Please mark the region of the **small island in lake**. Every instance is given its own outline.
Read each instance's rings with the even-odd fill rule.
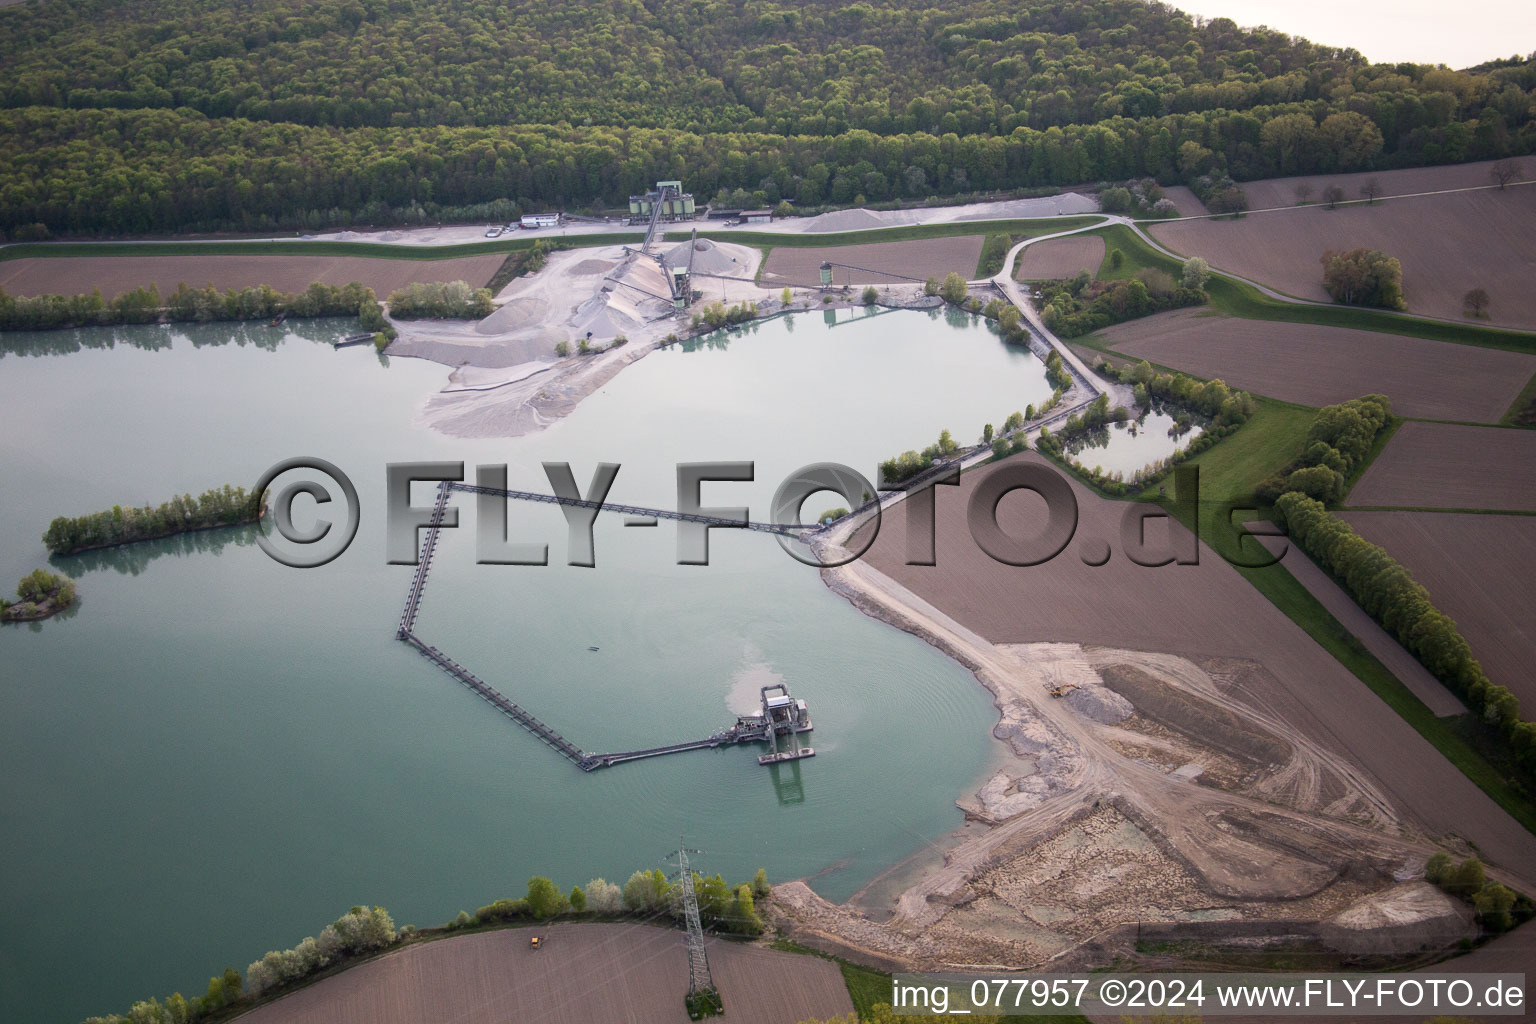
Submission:
[[[146,505],[142,508],[115,506],[110,510],[78,517],[57,517],[50,524],[42,540],[52,555],[70,555],[83,551],[160,538],[176,534],[227,526],[254,523],[260,519],[262,511],[260,496],[248,493],[244,488],[227,485],[221,488],[211,489],[194,499],[190,494],[175,497],[155,508]]]
[[[40,568],[21,578],[16,590],[19,601],[14,603],[0,598],[0,621],[33,621],[49,617],[71,606],[77,600],[76,583],[68,577],[50,572]]]

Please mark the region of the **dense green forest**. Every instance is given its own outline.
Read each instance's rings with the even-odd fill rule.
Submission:
[[[1026,6],[991,0],[832,0],[789,6],[766,0],[610,0],[606,3],[358,0],[318,6],[293,0],[83,0],[0,7],[0,227],[17,237],[52,234],[279,228],[501,215],[515,208],[609,206],[660,178],[681,178],[700,196],[742,187],[763,202],[850,203],[1154,176],[1167,184],[1217,170],[1242,178],[1468,160],[1536,150],[1536,62],[1515,58],[1463,72],[1412,64],[1372,65],[1357,53],[1135,0],[1058,0]]]

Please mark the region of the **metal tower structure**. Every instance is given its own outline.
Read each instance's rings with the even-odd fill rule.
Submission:
[[[690,982],[689,995],[714,990],[705,949],[697,897],[687,856],[689,851],[701,855],[701,850],[685,848],[680,841],[680,846],[673,854],[677,859],[683,898],[689,957]]]

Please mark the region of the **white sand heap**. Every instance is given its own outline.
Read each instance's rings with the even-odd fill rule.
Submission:
[[[873,211],[861,208],[828,212],[809,219],[802,226],[803,231],[816,233],[849,231],[890,226],[890,221]]]
[[[1470,933],[1470,911],[1427,881],[1418,881],[1395,886],[1382,892],[1360,899],[1320,925],[1324,941],[1334,949],[1349,953],[1402,955],[1424,948],[1436,949],[1448,946]]]

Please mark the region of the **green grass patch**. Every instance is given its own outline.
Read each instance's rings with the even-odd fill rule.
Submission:
[[[1536,803],[1481,753],[1481,745],[1470,740],[1477,730],[1457,718],[1439,719],[1372,655],[1281,563],[1261,568],[1235,567],[1241,575],[1368,687],[1525,828],[1536,834]],[[1299,454],[1315,410],[1261,398],[1259,409],[1241,431],[1188,462],[1200,467],[1200,498],[1197,508],[1201,538],[1220,551],[1219,538],[1229,536],[1231,531],[1218,524],[1216,516],[1225,512],[1226,503],[1248,499],[1259,481],[1281,470]],[[1190,526],[1177,507],[1163,497],[1169,512]],[[1154,501],[1160,497],[1149,489],[1139,497]],[[1273,511],[1262,511],[1249,518],[1273,518]]]
[[[252,240],[151,242],[57,243],[28,243],[0,247],[0,261],[24,258],[56,258],[102,256],[254,255],[325,255],[429,261],[499,253],[506,254],[530,249],[538,238],[522,238],[435,246],[403,245],[349,241],[284,239],[267,241]],[[579,235],[550,240],[559,248],[573,248],[637,242],[637,233],[602,233]]]
[[[1534,375],[1514,401],[1499,422],[1500,425],[1528,428],[1536,428],[1536,375]]]
[[[890,1004],[892,999],[892,980],[889,974],[843,961],[838,962],[856,1012],[860,1018],[868,1017],[874,1005],[878,1003]]]
[[[1441,322],[1379,310],[1339,305],[1317,305],[1287,302],[1264,295],[1257,288],[1213,271],[1206,288],[1214,308],[1228,315],[1251,319],[1347,328],[1536,354],[1536,334]],[[1106,255],[1099,276],[1111,279],[1132,277],[1142,267],[1156,267],[1177,275],[1182,271],[1182,261],[1157,252],[1127,226],[1115,224],[1086,233],[1102,235],[1106,243]],[[1116,248],[1123,253],[1123,264],[1117,271],[1109,267],[1109,253]]]
[[[1073,216],[1044,219],[959,222],[916,225],[830,233],[770,233],[736,230],[700,231],[713,241],[747,245],[766,250],[777,247],[813,248],[975,235],[1006,234],[1014,236],[1015,241],[1071,230],[1100,222],[1102,218],[1095,216]],[[666,241],[686,241],[692,232],[673,232],[666,233]]]

